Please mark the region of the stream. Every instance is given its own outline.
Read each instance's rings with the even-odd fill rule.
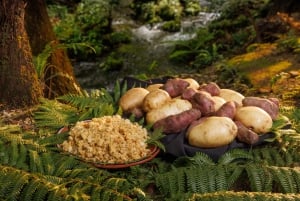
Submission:
[[[101,59],[98,61],[81,61],[73,64],[75,75],[79,83],[84,89],[107,88],[114,86],[115,82],[125,76],[134,76],[142,78],[151,75],[159,75],[163,70],[165,74],[170,69],[180,69],[180,66],[170,62],[168,58],[170,52],[175,42],[179,40],[187,40],[195,37],[197,29],[204,26],[212,20],[218,17],[218,14],[214,13],[201,12],[196,16],[182,19],[180,32],[166,32],[161,29],[162,23],[158,23],[152,26],[145,24],[139,24],[126,15],[126,8],[124,11],[115,13],[113,19],[112,25],[113,30],[118,31],[129,30],[132,38],[130,44],[122,45],[116,52],[117,56],[122,58],[123,61],[122,70],[113,70],[105,73],[100,67],[103,63],[105,58]],[[118,9],[119,11],[124,9]]]

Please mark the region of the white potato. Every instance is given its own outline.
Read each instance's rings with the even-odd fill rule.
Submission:
[[[215,111],[216,111],[225,103],[226,103],[225,99],[218,96],[211,96],[211,97],[215,104],[214,103]]]
[[[156,89],[154,90],[149,92],[145,97],[143,101],[143,110],[147,112],[149,112],[149,111],[157,108],[160,107],[167,102],[171,100],[171,98],[167,91],[160,89]]]
[[[238,129],[236,125],[231,119],[227,117],[222,117],[212,116],[206,118],[197,125],[193,125],[188,131],[187,136],[189,144],[193,146],[204,148],[213,148],[222,146],[226,145],[230,143],[236,138]]]
[[[235,117],[235,120],[239,121],[246,127],[251,129],[258,134],[262,134],[267,132],[270,131],[271,128],[273,124],[271,116],[265,111],[262,109],[258,107],[254,106],[245,106],[237,109]]]
[[[122,96],[119,101],[119,105],[125,113],[126,112],[132,110],[135,108],[141,108],[145,97],[149,92],[149,91],[145,89],[140,87],[135,87],[137,88],[132,88],[125,92]]]
[[[161,88],[163,85],[164,84],[159,83],[157,84],[152,84],[147,86],[146,89],[147,90],[150,92],[157,89]]]
[[[146,115],[146,119],[147,123],[152,124],[159,120],[171,115],[175,115],[190,109],[192,108],[192,104],[187,100],[180,99],[178,98],[174,98],[167,102],[163,105],[160,107],[149,111]]]
[[[227,101],[225,102],[230,101],[235,101],[240,106],[242,106],[242,101],[245,97],[240,93],[234,90],[228,89],[220,89],[220,94],[218,95]]]
[[[192,88],[193,89],[198,90],[200,86],[199,84],[195,79],[191,78],[184,78],[183,80],[187,81],[190,85],[189,84],[188,88]]]

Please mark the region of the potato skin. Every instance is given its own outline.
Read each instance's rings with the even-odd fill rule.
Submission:
[[[136,108],[141,108],[145,97],[149,92],[149,91],[144,88],[138,87],[134,88],[132,88],[125,92],[119,101],[119,105],[125,113],[126,112],[132,110],[133,110]]]
[[[186,129],[191,123],[195,121],[201,117],[201,112],[198,110],[193,108],[191,109],[175,115],[171,115],[154,123],[153,128],[156,129],[162,129],[163,132],[167,134],[170,133],[177,133],[182,131]]]
[[[264,110],[271,116],[272,120],[274,120],[278,117],[279,111],[279,105],[275,98],[270,99],[270,100],[265,98],[255,97],[245,97],[242,102],[243,106],[255,106],[259,107]]]
[[[199,87],[199,90],[201,90],[205,91],[209,93],[213,96],[218,96],[220,93],[220,88],[216,83],[212,82],[211,82],[207,84],[205,84]]]
[[[172,99],[160,107],[149,111],[146,115],[146,122],[150,124],[154,124],[155,122],[168,116],[178,114],[187,110],[192,109],[192,105],[189,101],[175,98],[176,99]]]
[[[236,91],[229,89],[220,89],[220,91],[219,96],[226,100],[227,101],[234,101],[240,106],[242,106],[242,101],[245,97],[240,93]]]
[[[215,116],[227,117],[231,119],[233,119],[235,117],[236,111],[236,105],[234,101],[229,101],[225,103],[215,112]]]
[[[237,121],[235,121],[235,125],[236,124],[238,129],[237,138],[239,141],[247,144],[252,145],[258,142],[259,140],[259,135],[250,129],[244,126],[241,122]]]
[[[230,118],[226,117],[222,117],[210,116],[212,117],[207,117],[197,125],[195,125],[191,128],[188,129],[187,137],[190,145],[203,148],[215,148],[217,147],[226,145],[230,143],[236,138],[237,134],[237,127],[236,125]]]
[[[200,85],[199,84],[195,79],[191,78],[183,78],[183,80],[188,82],[189,84],[188,88],[193,88],[191,89],[197,90],[198,89]]]
[[[173,98],[181,95],[186,88],[190,85],[189,82],[186,81],[182,79],[178,79],[174,78],[175,79],[169,79],[161,88],[169,93],[169,95]]]
[[[146,89],[147,90],[150,92],[154,90],[159,89],[164,85],[162,84],[158,83],[156,84],[152,84],[147,86]]]
[[[214,107],[215,105],[215,111],[216,111],[225,103],[227,102],[222,98],[218,96],[212,96],[213,101],[215,102]]]
[[[196,93],[195,93],[190,101],[192,104],[194,106],[192,107],[200,110],[203,116],[207,116],[215,112],[215,103],[210,94],[206,92],[200,91]]]
[[[272,126],[273,122],[271,117],[267,112],[260,108],[255,106],[246,106],[238,108],[234,120],[239,121],[245,126],[250,129],[252,129],[255,133],[259,134],[263,134],[269,132]]]
[[[160,89],[156,89],[154,90],[149,92],[145,97],[143,101],[143,110],[146,112],[151,111],[149,110],[155,109],[160,107],[165,103],[171,100],[171,98],[168,93],[164,90]]]

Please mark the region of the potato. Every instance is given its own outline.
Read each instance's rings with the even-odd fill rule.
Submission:
[[[198,82],[196,80],[192,78],[184,78],[183,80],[188,82],[189,84],[188,88],[193,88],[191,89],[197,90],[200,86]]]
[[[186,88],[190,85],[189,82],[186,81],[182,79],[176,78],[175,79],[171,79],[167,80],[167,81],[162,87],[163,90],[167,91],[172,98],[180,96]]]
[[[157,84],[152,84],[147,86],[146,89],[147,90],[150,92],[154,90],[159,89],[164,85],[159,83]]]
[[[236,138],[238,129],[237,128],[236,124],[230,118],[226,117],[220,117],[212,116],[206,118],[197,125],[193,125],[193,127],[188,129],[187,137],[190,145],[203,148],[213,148],[226,145],[230,143]]]
[[[266,133],[266,132],[270,131],[271,128],[273,123],[271,117],[267,112],[260,108],[255,106],[245,106],[237,109],[236,113],[235,118],[236,121],[240,121],[242,124],[248,128],[252,129],[255,133],[260,134]]]
[[[167,134],[172,133],[178,133],[185,130],[191,123],[195,121],[201,117],[201,113],[200,110],[192,108],[193,109],[187,110],[178,114],[168,116],[168,117],[162,119],[155,122],[153,126],[154,129],[162,129],[163,132]]]
[[[279,111],[279,103],[278,99],[274,98],[266,99],[268,98],[254,97],[245,97],[242,102],[243,106],[255,106],[259,107],[264,110],[271,116],[272,120],[274,120],[278,117]]]
[[[143,101],[143,110],[147,112],[153,109],[155,109],[162,106],[165,103],[171,100],[171,98],[168,93],[164,90],[160,89],[156,89],[154,90],[149,92],[145,97]]]
[[[220,89],[220,91],[219,96],[223,98],[224,99],[226,100],[224,101],[234,101],[240,106],[242,106],[242,101],[244,98],[244,96],[240,93],[236,91],[229,89]]]
[[[220,93],[220,88],[216,83],[212,82],[211,82],[207,84],[203,84],[203,85],[199,87],[199,90],[208,92],[210,94],[213,96],[218,96]]]
[[[192,104],[189,101],[177,98],[173,99],[172,99],[164,104],[162,106],[155,109],[149,111],[146,115],[146,122],[150,124],[152,124],[159,120],[160,120],[167,117],[168,116],[178,114],[192,108]]]
[[[215,102],[214,107],[215,107],[215,111],[216,111],[225,103],[226,103],[225,99],[222,98],[218,96],[212,96],[213,101]]]
[[[125,92],[119,101],[119,105],[125,113],[126,112],[136,109],[134,108],[142,108],[143,101],[145,97],[149,92],[149,91],[145,89],[140,87],[135,87],[137,88],[132,88]]]
[[[195,93],[190,101],[192,104],[193,108],[199,109],[200,110],[202,115],[205,116],[211,115],[214,111],[215,113],[215,103],[212,98],[212,97],[208,92],[202,91],[197,91],[199,92]]]

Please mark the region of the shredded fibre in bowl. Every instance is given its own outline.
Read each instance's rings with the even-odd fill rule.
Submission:
[[[60,146],[63,150],[79,157],[87,161],[102,163],[125,163],[141,159],[147,156],[150,151],[147,146],[146,141],[149,137],[146,129],[141,126],[137,123],[134,123],[127,119],[125,119],[118,115],[111,116],[106,116],[98,118],[94,118],[89,121],[81,121],[76,123],[74,127],[70,130],[68,139],[61,144]]]

